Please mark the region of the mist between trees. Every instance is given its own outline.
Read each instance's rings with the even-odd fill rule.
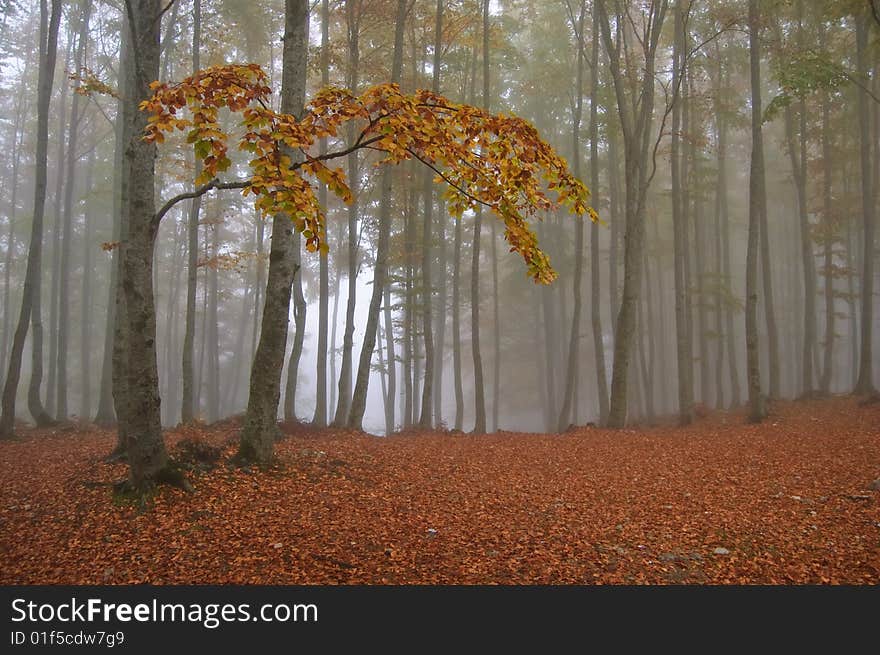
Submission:
[[[674,416],[684,424],[705,408],[749,405],[752,419],[761,421],[773,399],[835,393],[877,393],[875,226],[880,185],[880,11],[873,0],[680,0],[323,0],[7,1],[0,3],[2,190],[0,194],[2,434],[12,434],[14,417],[41,425],[73,420],[119,425],[119,453],[129,457],[135,486],[160,478],[167,461],[160,428],[194,420],[213,422],[244,413],[241,457],[267,460],[280,418],[387,433],[416,426],[481,432],[511,429],[553,432],[589,422],[617,427]],[[237,148],[242,113],[223,106],[207,124],[229,136],[228,151],[213,150],[217,135],[170,132],[163,143],[143,139],[155,79],[172,87],[201,69],[258,63],[270,90],[261,105],[304,122],[321,98],[337,110],[378,98],[375,108],[308,142],[267,146],[292,172],[324,160],[339,177],[311,177],[296,200],[255,208],[252,155]],[[449,114],[437,97],[458,108],[445,155],[418,131]],[[528,180],[544,170],[556,171],[564,202]],[[371,148],[366,124],[407,117]],[[568,174],[586,183],[598,221],[576,199]],[[518,125],[531,126],[568,164],[557,171],[553,151]],[[346,98],[319,93],[329,85],[351,91]],[[408,115],[401,98],[421,98]],[[533,229],[539,250],[527,245]]]

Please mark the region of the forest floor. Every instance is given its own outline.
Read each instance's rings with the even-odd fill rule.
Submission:
[[[173,454],[194,437],[223,449],[215,467],[190,473],[194,493],[162,487],[145,509],[113,497],[112,483],[126,476],[125,466],[102,461],[116,439],[110,432],[81,428],[22,432],[17,439],[0,443],[0,582],[5,584],[234,583],[286,584],[439,583],[561,584],[722,583],[880,583],[880,492],[869,487],[880,475],[880,403],[861,405],[851,397],[774,404],[770,418],[760,426],[746,424],[742,413],[714,412],[686,429],[669,426],[618,431],[582,427],[562,435],[413,433],[388,438],[292,426],[277,447],[279,465],[268,471],[238,469],[226,463],[235,450],[236,422],[170,431],[165,438]]]

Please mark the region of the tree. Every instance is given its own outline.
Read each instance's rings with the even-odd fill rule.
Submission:
[[[372,359],[375,346],[379,316],[384,290],[387,283],[388,264],[387,259],[391,225],[391,200],[392,182],[390,168],[384,168],[380,183],[381,191],[379,214],[379,233],[377,245],[373,284],[363,342],[361,349],[355,385],[347,420],[348,428],[361,429],[365,407]],[[406,16],[411,5],[410,0],[398,0],[395,24],[395,33],[391,72],[391,83],[398,84],[401,75],[403,52],[403,39]]]
[[[864,82],[856,90],[859,127],[859,157],[861,180],[861,202],[863,233],[863,244],[861,286],[861,315],[860,334],[861,338],[858,377],[854,391],[861,394],[875,394],[876,390],[873,383],[873,359],[872,340],[874,301],[873,294],[873,266],[875,237],[874,196],[872,174],[871,139],[870,118],[868,107],[868,90]],[[856,51],[857,73],[862,80],[868,80],[868,39],[871,22],[867,11],[863,10],[856,17]]]
[[[294,251],[299,245],[298,239],[293,238],[292,212],[303,210],[282,195],[277,206],[260,206],[264,210],[272,208],[273,222],[264,306],[260,337],[252,368],[247,409],[238,452],[240,460],[266,463],[271,459],[274,441],[278,432],[276,421],[280,396],[280,379],[286,347],[291,287],[298,268]],[[282,73],[281,110],[289,121],[297,121],[304,112],[308,37],[308,0],[285,0],[285,22]],[[286,162],[290,165],[302,159],[292,144],[284,142],[280,145],[272,142],[272,161],[264,159],[251,184],[252,192],[259,188],[260,173],[266,168]],[[212,176],[220,163],[228,166],[229,159],[202,160]],[[200,143],[211,143],[210,148],[202,153],[213,158],[215,140],[195,140],[197,156]],[[305,201],[315,202],[311,192]],[[240,105],[226,102],[231,109]],[[259,115],[254,120],[263,120]],[[205,136],[214,136],[210,131]]]
[[[181,419],[184,424],[194,421],[198,410],[198,390],[194,388],[194,350],[196,311],[196,298],[198,275],[198,250],[199,218],[201,203],[201,196],[196,196],[191,201],[187,218],[187,287],[185,324],[182,359],[182,392]],[[201,25],[201,0],[194,0],[193,7],[192,62],[193,73],[201,68],[200,59]],[[197,167],[196,174],[200,173]]]
[[[761,422],[766,412],[761,390],[757,320],[757,305],[758,299],[757,276],[758,243],[762,211],[766,213],[766,199],[764,185],[764,160],[763,153],[759,34],[759,13],[757,0],[749,0],[748,20],[750,64],[752,149],[749,182],[749,211],[746,274],[746,304],[745,319],[748,391],[751,422]]]
[[[683,163],[680,151],[681,133],[681,104],[676,97],[672,112],[671,157],[672,207],[674,250],[675,309],[679,425],[686,425],[692,422],[694,397],[691,331],[687,308],[691,302],[689,281],[686,277],[687,240],[686,235],[687,230],[686,207],[682,207],[683,199],[681,180]],[[680,88],[682,75],[687,71],[687,61],[686,16],[679,2],[675,8],[675,34],[673,56],[673,85],[675,89]]]
[[[46,0],[40,0],[40,62],[38,88],[37,123],[37,143],[35,163],[34,211],[31,227],[31,237],[19,318],[15,332],[2,397],[2,413],[0,417],[0,437],[9,437],[13,434],[15,415],[15,402],[20,376],[23,351],[29,320],[32,324],[33,360],[32,376],[28,395],[29,409],[39,425],[51,421],[42,408],[39,396],[42,365],[42,353],[41,349],[42,329],[39,317],[40,282],[43,232],[47,178],[48,125],[50,104],[57,50],[57,42],[62,4],[60,0],[52,0],[50,13]]]
[[[342,170],[329,168],[325,162],[368,147],[385,153],[382,165],[414,159],[425,163],[447,184],[446,200],[454,217],[478,205],[490,208],[504,223],[509,248],[523,257],[529,276],[538,283],[550,283],[557,277],[527,220],[532,214],[564,205],[577,216],[589,211],[587,188],[569,172],[564,161],[539,136],[535,128],[521,118],[492,114],[467,105],[457,105],[427,90],[406,96],[395,83],[376,86],[357,96],[346,90],[330,87],[317,94],[300,120],[293,114],[276,113],[265,105],[267,95],[266,76],[256,64],[211,67],[174,85],[154,83],[154,96],[141,106],[151,114],[145,143],[162,142],[165,132],[185,129],[203,166],[198,189],[172,198],[152,217],[156,224],[176,202],[216,189],[242,189],[265,214],[290,216],[291,228],[302,233],[307,251],[327,250],[323,211],[305,174],[325,182],[332,191],[347,201],[353,200]],[[239,454],[265,464],[271,457],[277,407],[280,364],[275,360],[261,361],[259,347],[254,372],[277,366],[272,375],[252,375],[250,402],[263,410],[246,420]],[[220,105],[242,114],[244,131],[238,147],[253,154],[250,164],[252,175],[248,179],[221,183],[216,176],[231,167],[226,136],[216,123]],[[309,154],[316,141],[323,136],[336,137],[344,124],[357,120],[363,126],[353,143],[324,155]],[[283,347],[285,311],[273,316],[264,311],[262,349],[268,350],[267,328],[273,326]],[[266,306],[276,306],[271,294],[283,295],[270,281]],[[180,118],[177,112],[188,106],[193,118]],[[285,255],[276,251],[269,262],[285,262]],[[543,189],[546,182],[556,197],[552,200]],[[257,392],[264,391],[269,398],[260,399]]]
[[[613,82],[624,143],[625,177],[626,183],[625,206],[626,225],[624,240],[624,279],[622,299],[615,327],[614,358],[608,426],[619,428],[626,424],[628,376],[643,262],[644,226],[646,196],[653,174],[649,169],[649,145],[654,105],[655,61],[662,28],[668,8],[667,0],[652,0],[641,20],[640,34],[629,34],[630,25],[623,9],[618,6],[615,22],[618,32],[617,40],[613,37],[605,0],[596,0],[596,10],[599,14],[602,39],[609,57],[609,66]],[[631,47],[633,38],[641,45],[644,64],[637,86],[638,91],[628,92],[630,78],[621,68],[621,51]]]

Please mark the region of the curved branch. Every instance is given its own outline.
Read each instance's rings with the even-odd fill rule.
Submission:
[[[224,190],[231,189],[245,189],[250,183],[250,179],[231,182],[221,182],[215,178],[209,182],[189,192],[182,193],[173,197],[164,203],[162,207],[154,214],[152,221],[153,228],[157,228],[162,219],[174,206],[184,200],[197,198],[214,189]]]

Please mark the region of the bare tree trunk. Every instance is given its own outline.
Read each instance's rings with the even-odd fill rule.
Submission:
[[[372,356],[375,348],[378,324],[384,289],[387,283],[388,271],[388,252],[390,239],[391,213],[392,171],[387,166],[382,172],[379,217],[379,228],[374,275],[373,286],[360,356],[356,382],[347,423],[350,428],[361,429],[365,410]],[[405,23],[410,4],[407,0],[398,0],[396,17],[395,38],[391,72],[391,83],[400,82],[403,62],[403,40]]]
[[[93,242],[93,223],[90,204],[87,202],[84,209],[83,262],[82,291],[80,325],[80,384],[81,388],[79,418],[83,421],[87,421],[90,416],[92,402],[91,367],[91,335],[93,328],[92,288],[93,266],[92,258]],[[86,175],[85,188],[86,194],[91,194],[93,176],[95,164],[95,149],[90,154]]]
[[[385,417],[389,435],[395,430],[396,413],[395,411],[396,403],[397,377],[397,367],[395,350],[391,304],[391,283],[385,285],[383,293],[383,307],[385,348],[388,362],[388,401],[385,407]]]
[[[284,413],[285,420],[296,421],[296,394],[298,383],[298,375],[299,363],[302,355],[305,335],[305,326],[307,306],[302,287],[301,248],[301,237],[298,232],[293,235],[294,276],[293,285],[294,320],[295,327],[294,340],[288,364],[288,374],[285,392]]]
[[[198,234],[201,197],[197,196],[191,200],[188,217],[187,244],[187,287],[186,310],[182,360],[182,381],[181,420],[184,424],[192,422],[195,418],[199,404],[198,390],[194,385],[195,370],[194,365],[194,351],[196,308],[196,298],[198,279]],[[194,0],[193,9],[192,66],[194,72],[200,69],[201,11],[201,0]],[[201,167],[197,161],[194,173],[197,177]]]
[[[597,0],[596,9],[599,13],[602,38],[609,56],[609,60],[625,144],[626,224],[624,259],[624,281],[621,305],[616,326],[614,360],[608,426],[617,428],[624,427],[627,416],[628,377],[636,319],[636,307],[642,270],[646,195],[652,177],[648,174],[648,147],[650,138],[654,100],[655,55],[668,6],[665,0],[651,6],[647,21],[646,31],[642,44],[645,57],[644,74],[639,82],[638,111],[634,111],[626,90],[627,84],[620,69],[620,53],[624,31],[615,43],[612,38],[605,0]]]
[[[432,260],[431,244],[433,209],[433,193],[432,174],[426,169],[423,173],[423,192],[424,204],[422,242],[422,304],[423,333],[425,356],[425,374],[422,392],[421,412],[419,424],[422,429],[430,429],[433,424],[434,410],[433,406],[435,374],[435,349],[432,320],[432,295],[433,291],[431,274]],[[444,0],[438,0],[435,12],[435,34],[432,70],[433,68],[432,89],[434,93],[439,93],[439,79],[441,63],[442,29],[442,13]]]
[[[605,364],[604,335],[601,322],[601,300],[599,234],[599,224],[592,221],[590,226],[591,288],[591,325],[593,336],[599,415],[599,421],[602,425],[606,424],[609,409],[608,402],[607,374]],[[590,181],[594,207],[598,205],[597,199],[599,188],[599,154],[598,150],[599,138],[598,113],[599,79],[599,30],[598,13],[594,11],[592,35],[590,108]]]
[[[820,383],[821,392],[826,395],[830,393],[831,387],[834,351],[835,331],[835,313],[833,255],[833,245],[836,225],[833,217],[831,149],[830,132],[830,112],[829,93],[825,90],[822,99],[822,130],[821,139],[823,167],[823,241],[824,298],[825,312],[825,335],[822,373]],[[825,42],[823,29],[821,35],[821,41]]]
[[[672,113],[671,154],[672,211],[674,244],[676,342],[678,381],[678,420],[680,425],[687,425],[693,421],[693,382],[692,349],[687,308],[690,303],[689,281],[686,277],[686,268],[685,261],[687,257],[686,238],[687,223],[686,214],[686,207],[682,208],[683,196],[681,179],[682,161],[680,144],[682,127],[682,97],[675,100]],[[687,46],[684,31],[684,16],[679,2],[675,10],[675,36],[673,60],[673,87],[677,88],[681,85],[680,77],[684,69]]]
[[[799,150],[795,132],[793,111],[791,106],[786,107],[784,112],[787,147],[796,190],[798,214],[798,221],[803,279],[804,300],[803,321],[804,338],[801,356],[802,366],[801,393],[806,396],[813,392],[813,355],[816,337],[815,332],[815,294],[816,296],[814,262],[808,215],[806,177],[807,173],[806,122],[806,104],[802,98],[799,103],[800,125]]]
[[[316,393],[316,404],[313,422],[317,427],[327,427],[327,382],[329,286],[329,256],[325,253],[320,253],[319,268],[319,311],[316,377],[317,386]],[[322,86],[329,86],[329,0],[321,0],[321,64]],[[328,196],[326,184],[321,184],[319,188],[319,204],[326,209]],[[319,142],[319,151],[321,155],[327,153],[327,139],[322,137]]]
[[[573,314],[569,339],[568,358],[562,406],[557,421],[557,432],[563,432],[572,422],[572,410],[575,381],[575,372],[579,364],[580,326],[582,311],[582,288],[584,249],[584,217],[578,214],[575,218],[574,268],[573,289]],[[584,39],[584,19],[586,11],[585,3],[581,2],[579,14],[574,28],[575,36],[578,40],[576,60],[575,94],[573,107],[572,146],[573,173],[576,178],[581,179],[581,160],[580,127],[583,111]],[[595,117],[593,111],[595,99],[591,102],[591,155],[595,154],[592,149],[595,143]],[[594,61],[593,74],[595,88],[596,69]],[[597,286],[597,279],[592,286]],[[594,314],[596,308],[594,297]]]
[[[111,254],[108,289],[107,310],[105,321],[104,344],[98,407],[94,421],[98,425],[104,427],[112,426],[116,421],[113,386],[116,378],[114,374],[114,363],[116,348],[120,342],[117,338],[119,317],[119,306],[118,299],[122,296],[119,288],[120,248],[114,248]],[[113,241],[119,243],[122,239],[122,233],[124,210],[124,190],[127,184],[125,168],[124,150],[126,144],[125,101],[117,98],[117,113],[114,126],[114,159],[112,231]],[[130,48],[130,39],[129,30],[122,28],[120,38],[120,58],[118,80],[119,89],[125,88],[128,65],[127,59]],[[110,457],[123,456],[125,452],[123,435],[119,432],[117,445]]]
[[[745,319],[748,391],[750,406],[750,420],[756,423],[764,419],[766,411],[761,391],[757,318],[758,291],[757,282],[758,245],[761,216],[765,212],[764,167],[763,153],[759,37],[759,21],[758,0],[749,0],[749,41],[750,63],[752,148],[749,185],[749,212],[746,272],[746,306]]]
[[[34,309],[39,307],[39,295],[46,189],[49,110],[57,49],[57,40],[61,11],[61,0],[52,0],[51,17],[45,0],[41,0],[40,65],[38,86],[37,143],[35,162],[34,211],[20,314],[14,337],[2,399],[2,413],[0,417],[0,438],[12,436],[14,429],[16,392],[18,387],[25,339]],[[39,390],[41,362],[40,367],[32,373],[32,379],[29,391],[29,407],[38,423],[50,421],[39,403]],[[38,351],[38,332],[41,328],[38,317],[33,325],[33,349]],[[36,399],[32,398],[34,386],[36,390]]]
[[[206,269],[207,283],[207,311],[206,315],[207,327],[205,334],[205,345],[208,349],[207,382],[207,423],[213,423],[220,419],[219,350],[218,307],[219,301],[218,297],[219,291],[218,277],[219,235],[222,223],[221,212],[216,199],[213,212],[214,218],[211,227],[211,251],[210,260],[213,264]]]
[[[288,216],[277,213],[273,218],[273,224],[266,291],[260,339],[251,373],[248,403],[238,453],[240,460],[266,464],[272,459],[274,442],[278,433],[277,418],[280,395],[281,372],[286,348],[291,288],[296,271],[294,256],[293,224]],[[304,109],[307,59],[309,6],[307,0],[285,0],[285,24],[283,52],[281,111],[300,118]],[[294,162],[297,153],[287,152]]]
[[[471,296],[472,353],[474,365],[474,385],[475,423],[473,433],[482,434],[486,432],[486,417],[484,380],[480,341],[480,330],[479,315],[480,309],[479,284],[482,214],[482,207],[478,206],[475,214],[472,259]],[[489,0],[484,0],[482,9],[483,17],[483,109],[489,109]]]
[[[129,484],[133,489],[142,490],[166,479],[169,470],[167,452],[162,439],[156,353],[156,331],[152,268],[157,228],[154,193],[156,146],[142,139],[148,116],[137,107],[152,95],[149,85],[159,75],[159,26],[155,18],[160,10],[160,0],[139,0],[130,6],[129,21],[132,69],[124,96],[126,103],[126,138],[125,165],[128,178],[124,198],[125,216],[120,253],[120,293],[122,304],[114,362],[114,400],[129,463]]]
[[[873,205],[870,115],[868,108],[868,90],[860,85],[856,91],[859,123],[859,138],[863,235],[863,246],[861,284],[861,338],[858,377],[853,393],[866,394],[876,394],[873,380],[873,362],[872,339],[874,302],[873,293],[873,263],[875,242],[874,209]],[[870,17],[864,8],[856,20],[857,70],[860,79],[867,80],[868,72],[868,41]]]
[[[3,322],[2,344],[0,344],[0,372],[5,376],[7,371],[9,342],[11,327],[12,306],[11,297],[11,272],[15,248],[15,234],[14,230],[17,207],[17,193],[21,158],[25,129],[23,124],[26,107],[27,87],[26,82],[29,72],[29,60],[26,60],[21,82],[21,87],[17,104],[16,119],[13,125],[13,134],[12,171],[10,209],[8,216],[8,227],[6,243],[7,248],[4,263]]]
[[[357,199],[348,206],[348,290],[345,327],[343,335],[343,348],[338,387],[338,399],[332,425],[336,427],[343,427],[348,421],[352,397],[352,372],[354,317],[356,302],[356,287],[358,267],[358,242],[357,227],[358,203]],[[348,34],[349,74],[348,87],[353,93],[357,93],[359,78],[359,42],[360,16],[356,11],[354,2],[348,1],[345,6]],[[359,176],[358,152],[354,151],[348,155],[348,178],[352,186],[352,192],[356,194]],[[354,133],[349,131],[350,142]]]
[[[464,406],[462,372],[461,335],[460,321],[461,309],[461,284],[460,280],[462,237],[462,220],[460,217],[455,219],[454,233],[452,315],[453,367],[453,379],[455,403],[455,410],[454,429],[458,431],[463,431],[463,420]]]
[[[68,130],[68,137],[64,195],[63,202],[63,230],[60,261],[58,341],[57,350],[57,402],[56,419],[64,420],[69,416],[67,386],[67,365],[69,309],[69,301],[70,253],[72,245],[72,213],[73,193],[75,186],[75,172],[77,160],[77,141],[80,118],[80,94],[73,93]],[[79,11],[79,30],[74,58],[74,70],[79,71],[84,57],[91,7],[91,0],[81,0]]]
[[[64,138],[67,115],[67,93],[62,90],[57,115],[57,146],[54,164],[55,186],[53,197],[51,268],[51,276],[49,300],[49,317],[47,333],[48,341],[48,371],[45,409],[49,416],[56,416],[57,368],[60,295],[60,262],[61,258],[63,222],[62,214],[65,185],[64,163],[66,162],[66,142]],[[73,40],[70,23],[66,31],[66,46],[62,64],[64,70],[69,68]],[[42,346],[40,345],[41,363],[42,368]],[[42,333],[39,338],[42,345]],[[36,394],[39,400],[39,389]]]

